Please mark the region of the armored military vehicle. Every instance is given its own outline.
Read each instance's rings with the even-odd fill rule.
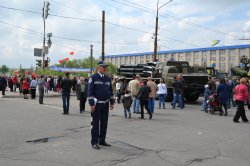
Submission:
[[[171,101],[173,98],[173,92],[172,83],[174,79],[174,75],[175,76],[179,74],[183,74],[182,75],[185,81],[184,90],[184,96],[187,101],[192,102],[196,101],[204,91],[204,86],[208,83],[208,78],[207,80],[208,75],[205,67],[201,66],[189,66],[189,63],[186,61],[168,61],[166,62],[161,62],[157,63],[156,68],[157,73],[158,77],[160,77],[164,78],[165,82],[168,87],[168,90],[167,101]]]
[[[159,83],[160,78],[164,78],[165,82],[168,87],[168,92],[166,100],[168,101],[172,101],[173,97],[173,90],[172,83],[174,79],[174,76],[176,76],[181,73],[185,81],[184,92],[184,96],[187,101],[192,102],[196,101],[204,91],[204,87],[206,84],[208,80],[207,79],[208,75],[205,67],[199,66],[189,66],[189,63],[186,61],[168,61],[166,62],[159,62],[155,64],[157,65],[153,64],[147,65],[148,64],[140,65],[142,64],[134,65],[123,65],[118,69],[120,76],[124,78],[129,80],[131,79],[133,75],[138,74],[144,79],[145,78],[151,76],[156,83]],[[139,72],[134,72],[136,71],[141,71]]]

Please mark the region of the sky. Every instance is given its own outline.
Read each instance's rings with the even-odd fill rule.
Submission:
[[[51,59],[51,65],[59,63],[59,60],[67,58],[74,59],[86,58],[90,56],[90,45],[93,45],[93,53],[96,58],[100,57],[101,53],[102,26],[101,22],[102,16],[102,11],[105,11],[105,55],[123,54],[141,52],[151,52],[154,48],[154,37],[157,0],[56,0],[49,0],[50,6],[49,15],[46,21],[46,34],[52,32],[52,45],[47,56]],[[159,7],[167,3],[166,5],[159,9],[159,25],[158,48],[160,51],[181,49],[207,47],[211,46],[213,40],[221,40],[217,46],[232,45],[250,44],[250,40],[238,40],[244,38],[250,38],[250,0],[244,0],[174,0],[168,3],[168,0],[159,0]],[[34,48],[42,48],[43,42],[43,25],[42,10],[44,1],[40,0],[0,0],[0,66],[5,65],[11,68],[17,68],[20,66],[27,68],[36,66],[36,60],[42,58],[34,57]],[[69,54],[73,51],[74,55]]]

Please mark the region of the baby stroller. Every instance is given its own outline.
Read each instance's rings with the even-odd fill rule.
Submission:
[[[217,111],[221,112],[219,111],[221,111],[219,105],[219,96],[217,94],[214,94],[210,95],[207,101],[207,106],[206,110],[207,114],[209,112],[211,114],[213,114]]]

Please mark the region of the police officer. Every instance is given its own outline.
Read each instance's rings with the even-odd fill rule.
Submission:
[[[91,107],[91,126],[91,137],[92,135],[91,143],[93,148],[96,149],[100,149],[99,145],[103,146],[107,146],[109,147],[112,146],[105,141],[106,137],[107,127],[108,124],[109,106],[110,103],[110,110],[113,110],[115,100],[114,99],[112,88],[111,79],[109,76],[105,75],[106,71],[106,67],[108,66],[105,62],[101,61],[99,62],[98,63],[98,72],[92,75],[90,79],[89,78],[88,95],[88,100]]]

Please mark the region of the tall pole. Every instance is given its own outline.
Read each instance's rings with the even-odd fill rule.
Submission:
[[[93,68],[93,45],[90,45],[90,76],[92,74]]]
[[[44,31],[43,44],[43,59],[42,63],[43,69],[44,71],[44,65],[45,67],[44,63],[45,59],[45,16],[44,18],[45,13],[44,8],[45,10],[45,0],[44,2],[43,15]]]
[[[156,57],[157,53],[157,49],[158,45],[157,46],[158,42],[157,44],[158,36],[158,9],[157,11],[156,22],[155,29],[155,33],[154,48],[154,62],[158,61],[157,60]]]
[[[170,0],[159,7],[159,0],[157,2],[157,12],[156,17],[155,32],[155,36],[154,40],[155,38],[154,43],[154,62],[158,61],[157,60],[156,58],[157,54],[157,52],[158,42],[157,44],[158,38],[158,17],[160,8],[161,8],[166,5],[172,1],[174,0]]]
[[[102,61],[104,61],[105,49],[105,11],[102,11]]]
[[[43,18],[44,26],[44,31],[43,44],[43,59],[42,66],[43,64],[43,69],[44,71],[45,63],[44,65],[45,59],[45,39],[46,41],[45,36],[45,18]]]

